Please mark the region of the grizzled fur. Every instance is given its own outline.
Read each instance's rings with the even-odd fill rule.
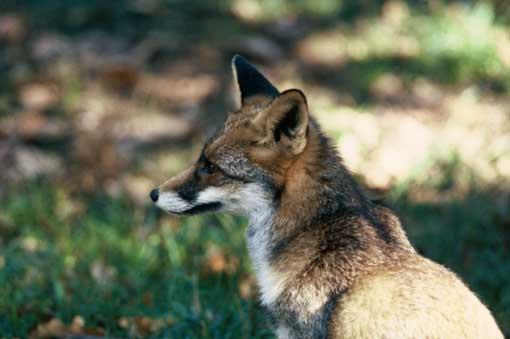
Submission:
[[[247,244],[261,292],[261,300],[273,322],[278,338],[503,338],[490,313],[469,289],[452,273],[445,268],[418,255],[408,240],[398,218],[387,208],[369,200],[353,179],[317,123],[309,114],[305,95],[298,90],[289,90],[281,93],[261,74],[243,58],[236,56],[233,60],[234,73],[241,93],[241,108],[229,115],[224,125],[205,145],[198,161],[182,174],[167,181],[151,197],[157,205],[170,213],[181,215],[223,210],[245,214],[251,220],[247,232]]]

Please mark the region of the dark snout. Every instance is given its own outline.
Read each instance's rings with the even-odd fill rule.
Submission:
[[[153,202],[157,202],[157,201],[159,197],[159,189],[158,188],[151,190],[151,191],[149,195]]]

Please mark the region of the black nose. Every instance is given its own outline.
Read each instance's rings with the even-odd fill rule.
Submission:
[[[156,188],[156,189],[151,190],[150,195],[150,197],[154,203],[155,202],[158,200],[159,196],[159,189]]]

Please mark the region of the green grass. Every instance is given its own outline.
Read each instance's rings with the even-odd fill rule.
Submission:
[[[249,275],[249,266],[243,241],[244,230],[243,222],[227,217],[187,218],[178,227],[172,227],[166,218],[156,225],[156,211],[151,208],[138,210],[128,202],[103,196],[88,197],[85,201],[87,207],[75,215],[66,215],[66,199],[73,199],[45,181],[27,184],[22,190],[12,191],[2,205],[2,237],[4,241],[0,254],[4,263],[0,271],[0,333],[25,337],[34,327],[45,319],[56,317],[68,323],[76,314],[84,317],[87,327],[102,327],[108,336],[125,336],[130,334],[118,324],[120,318],[140,315],[170,320],[170,324],[153,335],[155,337],[196,338],[238,338],[265,337],[268,327],[254,298],[242,299],[237,289],[242,279]],[[228,260],[236,264],[228,273],[216,273],[208,271],[206,254],[211,247],[221,248]]]
[[[503,34],[504,28],[496,25],[494,9],[487,3],[482,2],[474,6],[461,7],[456,13],[451,11],[444,13],[438,13],[433,16],[415,16],[408,22],[408,28],[416,37],[420,45],[421,52],[418,59],[422,66],[425,74],[432,74],[441,80],[452,84],[491,80],[498,81],[508,90],[510,72],[498,56],[497,51],[498,41],[495,37],[499,34]]]
[[[47,181],[39,180],[26,184],[23,188],[10,191],[0,207],[2,244],[0,255],[4,264],[0,271],[0,328],[3,335],[24,337],[38,324],[50,318],[58,318],[68,324],[76,314],[82,316],[88,328],[103,328],[108,336],[128,336],[134,333],[118,324],[122,317],[144,316],[167,321],[164,326],[149,334],[153,337],[197,338],[270,338],[269,326],[256,300],[256,295],[241,297],[239,284],[250,276],[250,265],[244,243],[244,221],[224,215],[176,220],[166,216],[160,218],[158,212],[152,208],[137,207],[126,201],[103,195],[81,197],[73,195]],[[459,274],[490,307],[506,332],[510,330],[510,287],[507,279],[510,274],[508,258],[510,229],[500,218],[508,218],[495,206],[491,192],[474,190],[461,199],[452,199],[439,203],[413,203],[407,194],[412,184],[391,199],[407,224],[410,237],[420,252],[437,261],[445,264]],[[228,268],[218,273],[208,268],[208,254],[213,249],[220,250]]]

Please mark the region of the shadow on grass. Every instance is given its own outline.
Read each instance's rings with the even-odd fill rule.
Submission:
[[[435,60],[431,63],[419,57],[389,56],[375,56],[359,61],[351,61],[336,67],[330,66],[305,64],[300,70],[305,82],[332,89],[336,93],[341,93],[353,97],[357,104],[374,104],[380,101],[373,93],[372,88],[377,78],[385,74],[389,73],[400,78],[407,89],[417,78],[427,79],[434,83],[445,85],[462,87],[468,84],[475,85],[481,88],[497,94],[504,94],[507,89],[507,79],[504,74],[500,77],[491,77],[484,74],[471,73],[467,76],[463,64],[464,60],[453,57],[446,57]],[[411,104],[406,93],[399,93],[398,101],[393,103],[401,107]]]

